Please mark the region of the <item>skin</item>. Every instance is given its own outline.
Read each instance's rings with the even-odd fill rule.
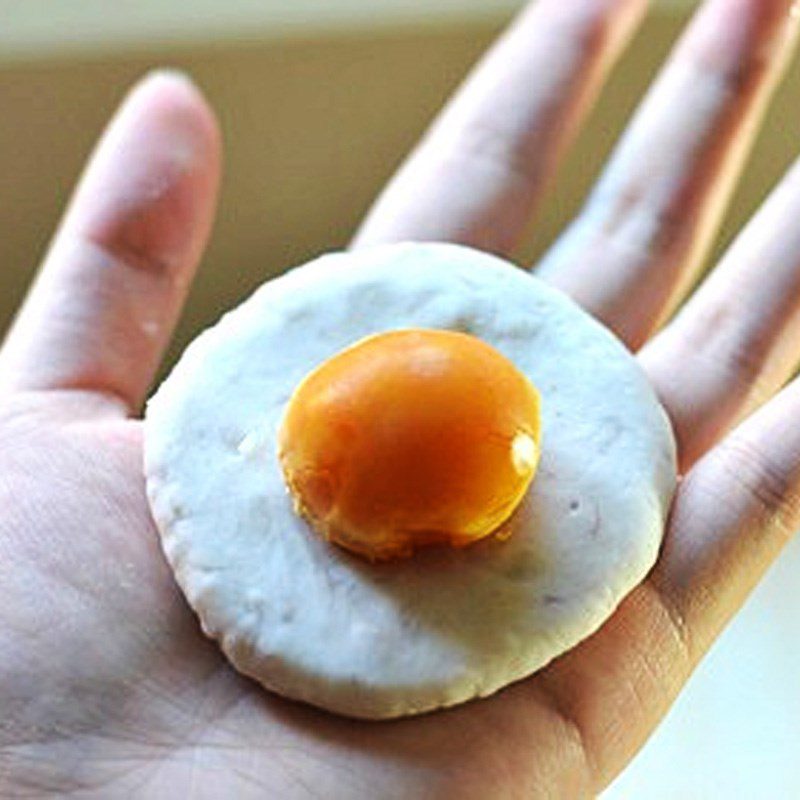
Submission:
[[[795,24],[785,0],[707,0],[659,76],[582,211],[544,260],[539,271],[609,325],[637,354],[673,420],[680,447],[682,477],[658,565],[596,634],[542,671],[489,699],[428,716],[391,723],[355,723],[281,700],[238,676],[200,633],[162,558],[144,495],[139,410],[208,236],[218,183],[220,143],[214,118],[196,89],[178,76],[160,73],[144,80],[125,101],[95,153],[36,282],[0,353],[0,709],[0,794],[4,797],[98,797],[463,798],[582,797],[599,792],[626,765],[669,707],[692,670],[800,522],[800,383],[789,379],[800,358],[800,167],[793,168],[677,316],[663,324],[693,285],[770,95],[793,47]],[[542,0],[526,9],[475,71],[374,206],[352,246],[410,238],[448,239],[507,254],[530,222],[547,182],[643,9],[643,0]]]

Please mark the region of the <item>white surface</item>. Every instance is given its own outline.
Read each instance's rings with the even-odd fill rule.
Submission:
[[[335,30],[353,30],[391,25],[452,23],[473,20],[504,19],[524,4],[521,0],[329,0],[0,0],[0,59],[39,58],[97,52],[112,54],[120,47],[151,49],[157,45],[226,39],[262,41],[277,36],[311,34]],[[669,8],[683,8],[696,4],[696,0],[655,0],[654,5]]]
[[[800,574],[800,540],[794,539],[694,675],[688,686],[654,736],[631,765],[603,795],[603,800],[759,800],[763,798],[800,798]]]
[[[616,338],[563,295],[523,271],[489,255],[451,244],[391,246],[324,257],[268,284],[195,341],[149,405],[145,425],[146,469],[149,495],[166,554],[191,605],[237,667],[284,694],[355,716],[380,717],[419,712],[489,693],[536,670],[595,630],[649,569],[655,559],[674,482],[674,447],[668,422],[638,364]],[[508,540],[488,539],[463,549],[437,548],[394,564],[371,564],[321,540],[292,510],[277,458],[275,438],[288,399],[299,381],[326,358],[370,333],[409,327],[443,328],[473,333],[498,349],[532,380],[542,398],[542,457],[535,481],[506,527]]]
[[[277,36],[311,34],[333,30],[353,30],[393,24],[442,23],[474,19],[505,18],[522,5],[520,0],[312,0],[0,0],[0,58],[23,57],[47,58],[64,53],[100,52],[111,53],[120,46],[149,48],[166,43],[218,40],[228,38],[260,41]]]

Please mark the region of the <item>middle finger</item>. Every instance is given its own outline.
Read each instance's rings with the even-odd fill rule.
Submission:
[[[636,350],[690,288],[710,247],[768,101],[796,40],[797,26],[791,0],[708,0],[699,11],[636,115],[584,209],[540,264],[539,274],[575,298],[585,308],[612,328],[632,348]]]

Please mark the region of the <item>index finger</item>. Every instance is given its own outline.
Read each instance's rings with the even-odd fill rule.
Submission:
[[[406,240],[445,240],[507,255],[528,223],[546,185],[596,95],[603,80],[643,15],[647,0],[540,0],[529,5],[477,66],[375,204],[355,237],[354,246]]]

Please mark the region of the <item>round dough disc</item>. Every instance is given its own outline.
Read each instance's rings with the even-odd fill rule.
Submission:
[[[194,342],[149,404],[145,422],[147,491],[167,559],[207,635],[215,638],[236,668],[278,693],[351,716],[377,718],[414,714],[489,694],[537,670],[597,629],[655,562],[676,477],[674,442],[667,418],[634,358],[611,333],[558,291],[498,258],[452,244],[405,244],[324,256],[267,284]],[[490,538],[463,549],[429,548],[402,562],[372,564],[320,539],[293,510],[276,456],[276,432],[289,397],[300,380],[323,360],[368,334],[411,326],[470,332],[494,346],[534,381],[542,396],[542,458],[533,484],[511,521],[509,539]]]

